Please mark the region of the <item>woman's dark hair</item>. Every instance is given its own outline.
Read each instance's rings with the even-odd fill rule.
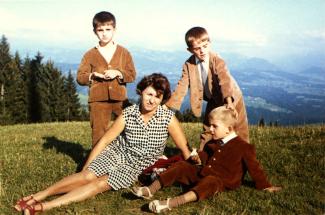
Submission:
[[[163,99],[161,104],[162,104],[166,103],[169,98],[170,98],[171,94],[170,88],[170,84],[168,80],[165,76],[160,73],[153,73],[153,74],[146,76],[137,84],[137,94],[140,95],[147,87],[151,86],[157,91],[158,95],[164,94],[163,95]]]

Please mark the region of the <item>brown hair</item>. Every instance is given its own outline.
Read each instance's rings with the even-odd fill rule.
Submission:
[[[153,73],[153,74],[146,76],[137,84],[137,94],[140,95],[147,87],[151,86],[157,91],[158,95],[164,94],[163,95],[163,99],[161,104],[163,104],[167,102],[171,95],[170,84],[168,80],[165,76],[160,73]]]
[[[232,110],[228,108],[225,107],[227,106],[219,106],[221,107],[214,108],[209,114],[209,119],[214,119],[219,120],[227,126],[230,127],[230,125],[233,129],[237,121],[237,112],[236,110]]]
[[[112,13],[105,11],[104,11],[97,13],[93,18],[92,25],[93,23],[93,29],[94,33],[99,24],[102,24],[107,23],[111,25],[115,28],[116,26],[116,21],[115,17]]]
[[[188,48],[192,48],[194,40],[200,40],[200,42],[209,41],[210,41],[210,39],[208,33],[206,29],[202,27],[193,27],[186,32],[185,37],[185,41],[188,47]]]

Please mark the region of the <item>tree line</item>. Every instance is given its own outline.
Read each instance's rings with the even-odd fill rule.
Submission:
[[[32,59],[28,55],[23,61],[17,51],[13,57],[10,53],[10,46],[5,36],[2,35],[0,45],[0,124],[32,123],[43,122],[82,120],[88,119],[88,112],[81,106],[76,88],[75,80],[70,71],[66,77],[59,69],[54,66],[54,62],[49,60],[43,64],[43,57],[39,51]]]

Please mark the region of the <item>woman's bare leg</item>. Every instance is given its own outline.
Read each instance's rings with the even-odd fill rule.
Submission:
[[[50,196],[58,194],[66,193],[72,190],[91,182],[92,181],[98,178],[97,177],[94,173],[93,173],[88,170],[86,170],[79,173],[74,174],[66,177],[57,182],[44,190],[38,192],[32,195],[33,199],[29,200],[26,204],[31,205],[35,203],[35,200],[40,201]],[[21,208],[17,205],[15,207],[18,211]],[[27,199],[30,197],[25,197],[23,199]]]
[[[111,189],[107,182],[108,178],[107,174],[90,182],[82,186],[77,187],[69,192],[51,201],[45,202],[42,203],[43,207],[43,210],[47,210],[74,202],[79,202],[85,200],[98,194]],[[35,205],[35,207],[39,207],[38,210],[40,207],[40,205]]]

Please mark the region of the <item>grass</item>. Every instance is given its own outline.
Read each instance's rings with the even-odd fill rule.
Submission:
[[[263,166],[273,184],[283,186],[283,191],[273,194],[257,190],[253,188],[250,178],[246,176],[244,185],[234,191],[221,193],[208,200],[188,204],[172,210],[169,214],[198,214],[202,215],[223,214],[325,214],[325,195],[324,191],[325,185],[325,125],[308,125],[296,127],[271,127],[259,128],[251,125],[251,142],[256,146],[258,158]],[[21,197],[42,189],[69,174],[76,172],[81,166],[90,148],[90,128],[88,122],[69,122],[65,123],[51,123],[7,126],[0,126],[0,214],[16,214],[11,207],[15,201]],[[147,209],[148,201],[134,198],[126,189],[120,191],[106,192],[88,200],[51,210],[44,214],[148,214]],[[183,123],[184,130],[189,141],[192,146],[197,146],[201,129],[201,123]],[[183,190],[178,186],[173,186],[158,192],[155,198],[162,199],[179,194]],[[172,143],[169,139],[168,148],[168,154],[174,152]]]

